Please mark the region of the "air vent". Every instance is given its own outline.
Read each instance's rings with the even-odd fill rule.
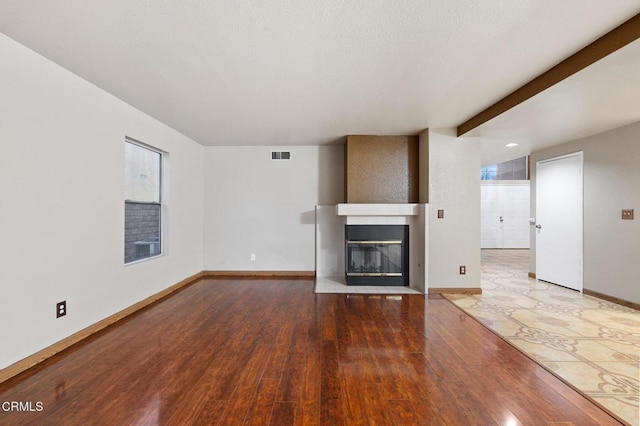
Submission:
[[[290,151],[271,151],[271,159],[274,160],[289,160],[291,159],[291,155]]]

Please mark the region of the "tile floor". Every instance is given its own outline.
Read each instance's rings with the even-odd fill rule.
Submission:
[[[347,286],[343,277],[332,277],[328,278],[324,277],[317,277],[315,291],[317,293],[338,293],[361,294],[424,294],[412,288],[400,286]]]
[[[478,295],[446,295],[448,299],[562,379],[603,407],[631,425],[640,426],[640,311],[581,294],[569,289],[528,278],[529,250],[483,250],[481,282],[483,293]]]

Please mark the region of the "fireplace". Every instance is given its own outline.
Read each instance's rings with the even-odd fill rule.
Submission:
[[[408,236],[409,230],[409,225],[345,225],[346,246],[345,250],[346,258],[345,264],[347,285],[409,286],[409,281],[409,240]]]

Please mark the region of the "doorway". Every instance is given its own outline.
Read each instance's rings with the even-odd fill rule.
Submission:
[[[583,152],[577,152],[572,154],[536,162],[536,278],[582,292],[583,288],[582,264],[583,254]]]
[[[481,249],[528,249],[530,242],[530,226],[529,222],[530,212],[530,186],[529,181],[482,181],[481,186]]]

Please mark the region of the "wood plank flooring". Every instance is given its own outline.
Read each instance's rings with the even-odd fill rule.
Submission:
[[[230,425],[342,425],[347,424],[414,425],[540,425],[549,424],[604,425],[620,423],[444,299],[438,296],[313,294],[313,279],[204,279],[125,320],[18,377],[0,385],[0,401],[42,402],[43,411],[20,412],[0,410],[0,424],[157,425],[211,424]]]

